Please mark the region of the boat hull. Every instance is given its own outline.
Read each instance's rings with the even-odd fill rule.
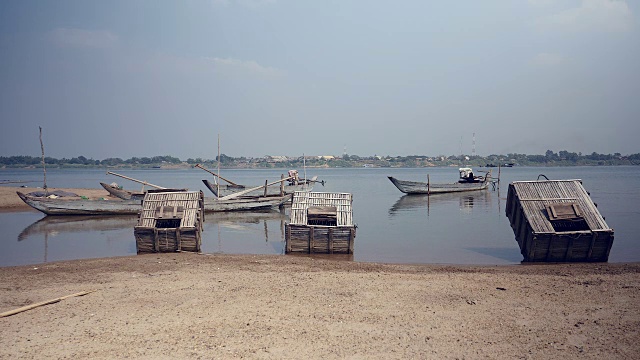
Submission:
[[[126,215],[137,214],[142,210],[141,201],[137,200],[90,200],[80,199],[66,200],[60,199],[38,198],[17,192],[18,196],[28,205],[37,210],[42,212],[47,215]],[[235,199],[223,200],[219,200],[215,198],[205,198],[204,207],[205,212],[255,211],[256,210],[266,210],[276,208],[291,200],[292,194],[283,196],[263,197],[242,197]]]
[[[141,209],[141,202],[134,200],[101,200],[73,199],[69,200],[61,199],[40,198],[27,195],[17,191],[18,196],[29,206],[48,215],[128,215],[137,214]]]
[[[145,192],[135,192],[114,187],[112,185],[100,182],[100,185],[111,195],[118,198],[125,200],[143,200]]]
[[[254,187],[259,187],[259,185],[255,186],[238,185],[220,184],[215,184],[204,178],[203,182],[208,189],[215,195],[219,197],[223,197],[241,191]],[[315,182],[318,176],[314,176],[310,181],[296,185],[284,185],[284,194],[292,194],[296,191],[312,191]],[[267,196],[275,196],[280,194],[280,186],[267,186]],[[264,194],[264,188],[250,192],[252,193],[262,195]]]
[[[433,183],[429,184],[424,182],[419,182],[400,180],[393,177],[389,176],[389,180],[402,192],[408,194],[433,194],[446,193],[463,192],[484,190],[488,188],[489,182],[488,180],[477,183]]]

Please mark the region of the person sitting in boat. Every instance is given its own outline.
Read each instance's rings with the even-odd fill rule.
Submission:
[[[460,176],[459,182],[462,183],[472,183],[481,182],[480,177],[475,177],[471,168],[459,168]]]
[[[299,180],[298,173],[298,171],[296,170],[289,170],[288,172],[288,176],[292,179],[289,179],[290,186],[291,185],[297,185]]]

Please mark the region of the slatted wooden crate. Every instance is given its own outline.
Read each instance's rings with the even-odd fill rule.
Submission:
[[[142,210],[137,224],[134,229],[134,233],[138,253],[155,252],[165,252],[186,251],[199,252],[201,247],[201,235],[204,218],[204,194],[200,191],[150,190],[145,195],[142,205]]]
[[[285,247],[287,253],[296,253],[353,254],[356,227],[353,222],[352,205],[352,194],[343,193],[295,192],[292,201],[290,222],[286,224],[285,237],[286,242]]]
[[[607,224],[583,186],[581,180],[545,180],[543,181],[517,181],[509,185],[506,212],[525,262],[606,262],[614,239],[614,232]]]

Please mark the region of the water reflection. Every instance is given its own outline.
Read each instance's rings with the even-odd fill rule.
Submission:
[[[22,241],[34,235],[55,236],[59,234],[84,232],[91,231],[108,231],[129,228],[133,229],[137,221],[137,217],[133,216],[46,216],[24,228],[18,236],[18,241]]]
[[[133,229],[137,221],[137,216],[48,216],[42,217],[34,213],[11,213],[0,215],[0,223],[9,229],[13,224],[15,229],[9,237],[15,240],[9,244],[5,252],[0,254],[0,266],[46,263],[53,261],[103,257],[136,255],[136,249]],[[284,254],[284,224],[288,217],[288,213],[277,211],[266,212],[235,212],[206,214],[203,235],[202,251],[206,253],[260,254]]]
[[[470,211],[474,206],[478,206],[486,208],[490,206],[492,200],[491,191],[479,191],[475,192],[450,193],[426,195],[405,195],[400,198],[393,204],[389,210],[389,215],[394,216],[406,211],[413,211],[427,209],[427,215],[429,215],[432,208],[437,209],[437,206],[447,204],[449,205],[457,203],[461,211]]]
[[[205,218],[202,246],[202,252],[209,253],[258,254],[284,254],[284,226],[289,217],[285,211],[268,211],[264,212],[231,212],[207,214]]]

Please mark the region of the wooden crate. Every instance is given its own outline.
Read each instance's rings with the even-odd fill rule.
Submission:
[[[545,181],[527,181],[515,182],[509,185],[506,212],[525,262],[607,262],[615,234],[608,226],[579,180],[547,180]]]
[[[356,229],[352,226],[319,226],[286,224],[285,241],[286,253],[293,253],[322,254],[353,254],[354,245],[354,241],[356,234]]]
[[[134,229],[137,253],[158,252],[170,252],[183,251],[200,252],[202,224],[204,220],[204,195],[201,191],[163,190],[150,190],[145,194],[138,222]]]
[[[353,222],[352,207],[352,193],[306,192],[295,192],[293,197],[290,222],[286,224],[285,237],[285,253],[330,254],[353,254],[354,242],[357,228]]]

